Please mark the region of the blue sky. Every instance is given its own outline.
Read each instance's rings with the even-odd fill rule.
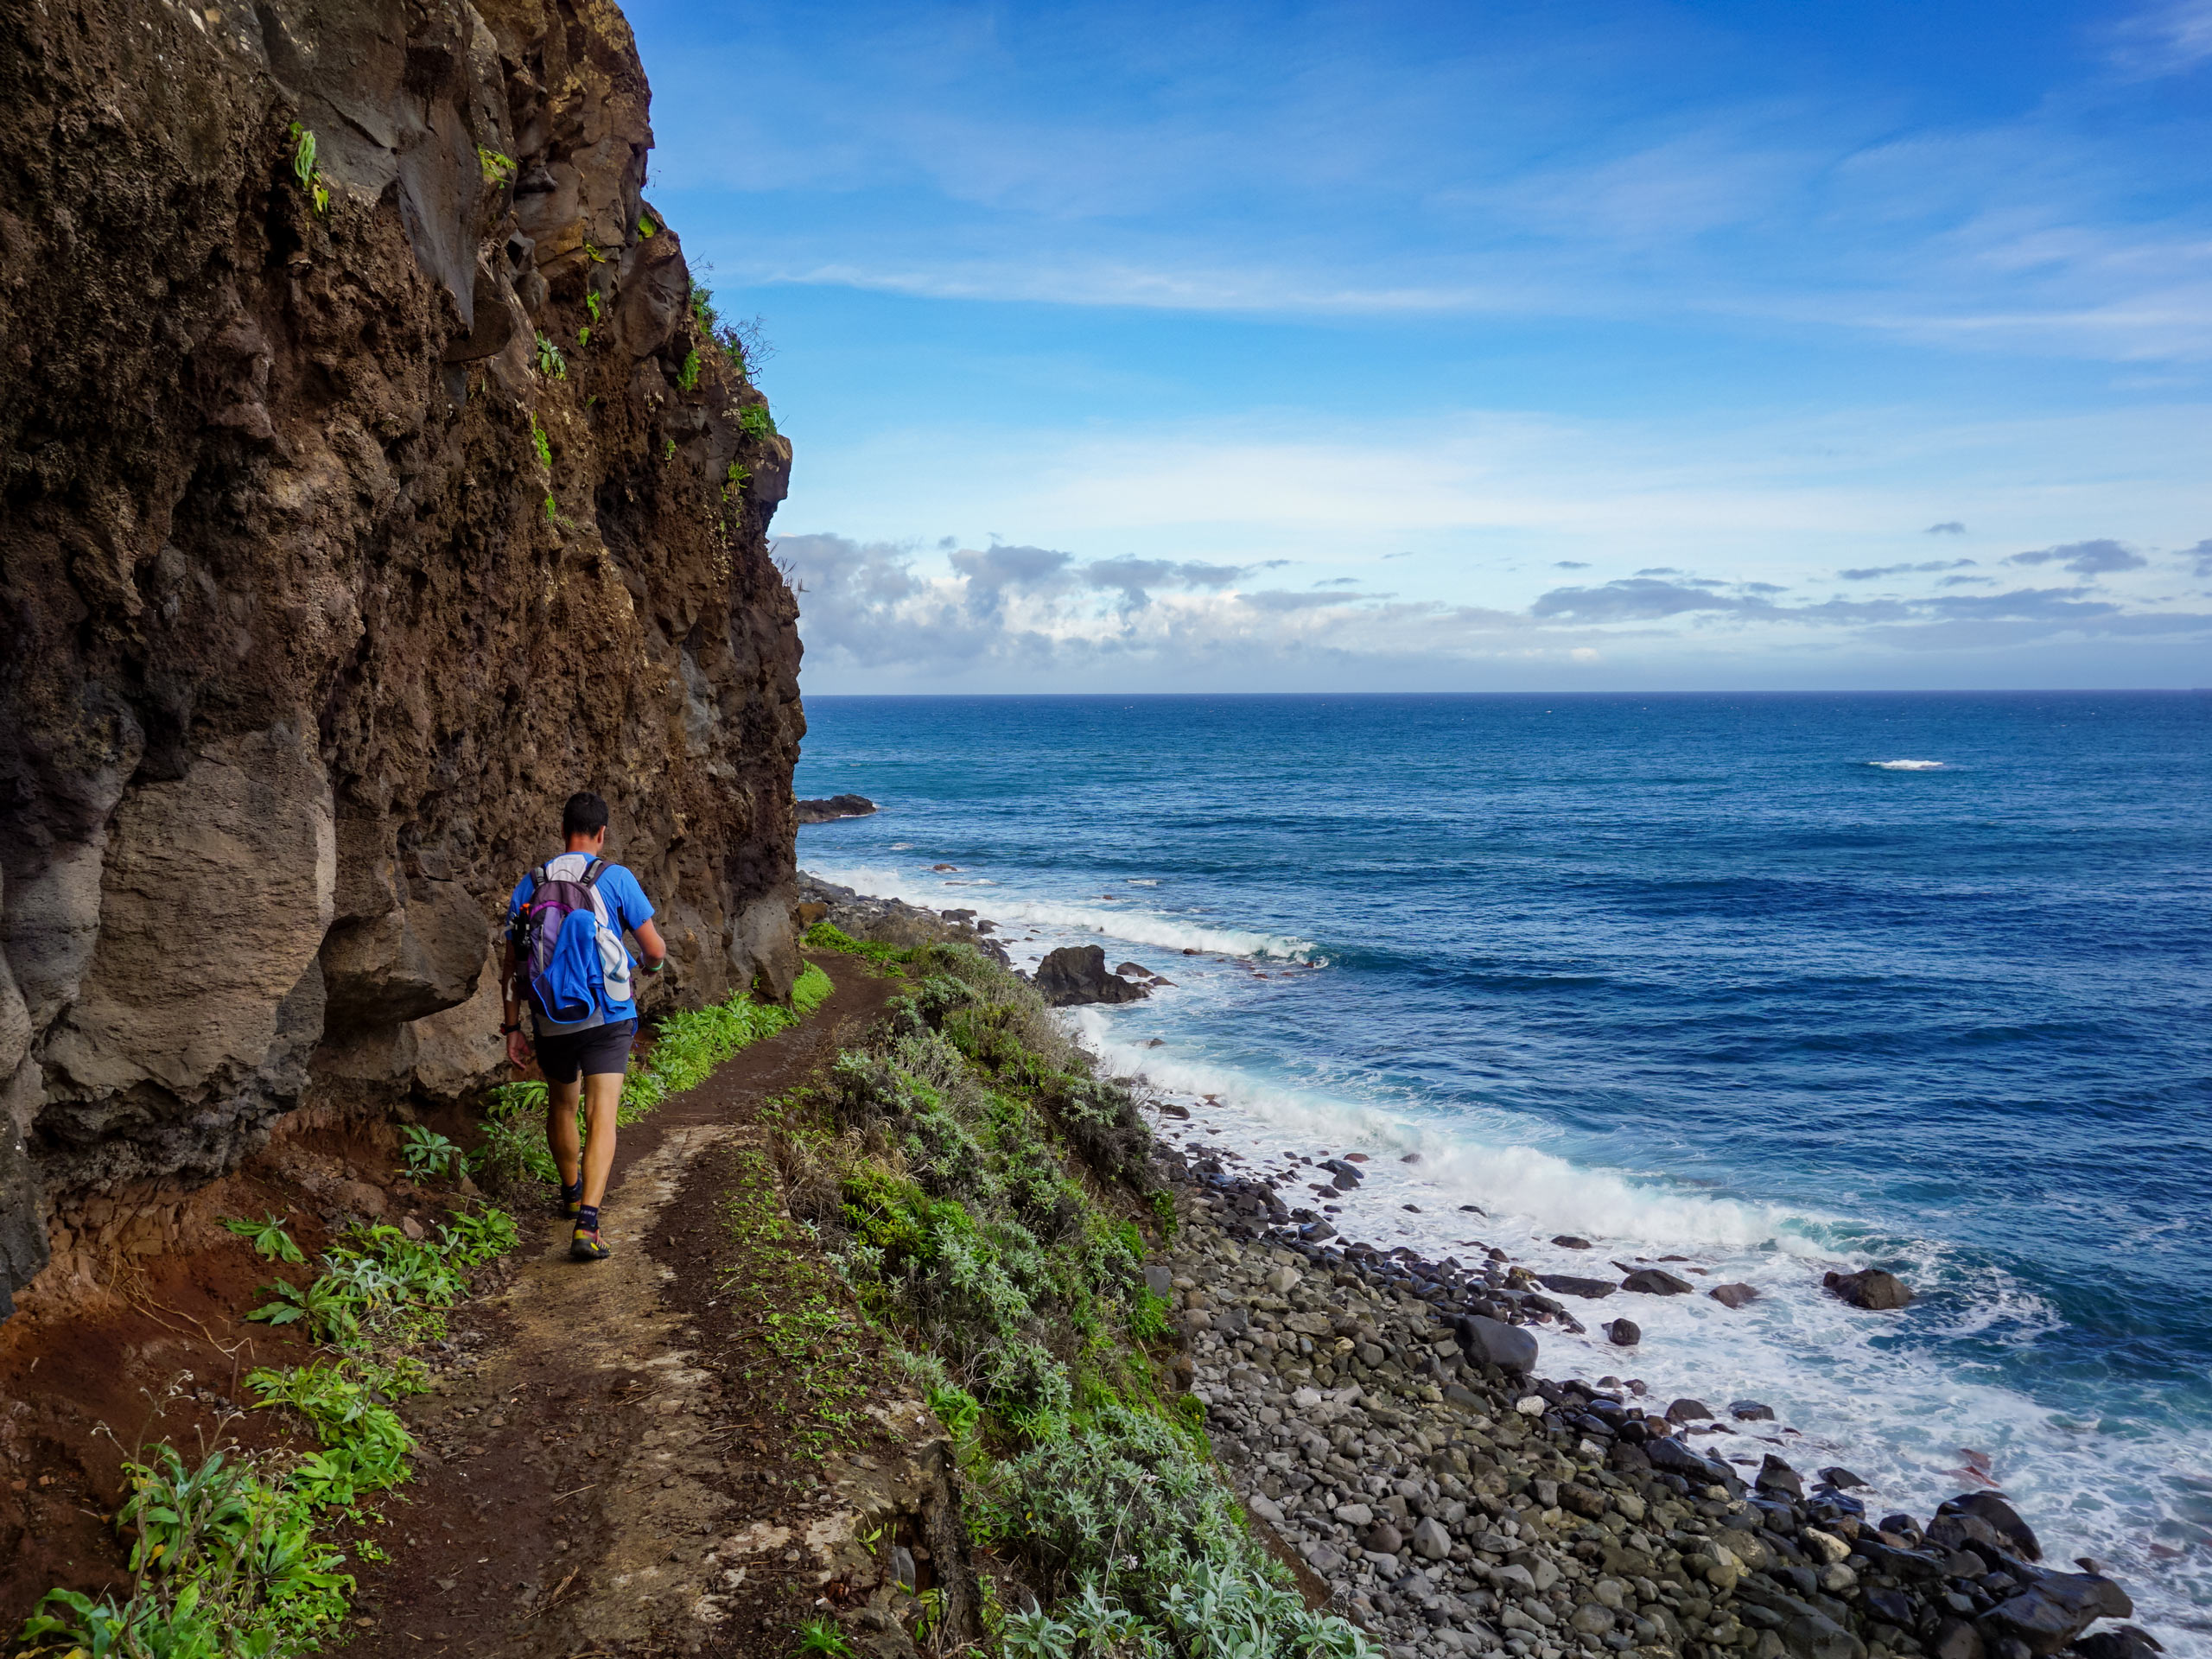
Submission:
[[[1001,5],[638,2],[628,8],[655,90],[652,199],[730,315],[760,315],[777,353],[760,373],[798,459],[776,533],[800,581],[808,691],[2204,685],[2212,668],[2212,0],[2128,4]]]

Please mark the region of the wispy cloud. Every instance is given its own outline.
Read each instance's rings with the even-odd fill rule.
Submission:
[[[1871,580],[1897,575],[1948,571],[1974,566],[1977,562],[1970,557],[1952,560],[1895,563],[1885,565],[1841,569],[1836,573],[1840,580],[1856,582]]]
[[[2113,539],[2099,539],[2022,552],[2009,556],[2003,563],[2018,566],[2037,566],[2056,563],[2076,574],[2090,575],[2143,569],[2150,563],[2141,555]]]
[[[1961,521],[1951,520],[1933,524],[1928,526],[1924,533],[1934,535],[1964,535],[1967,528]]]

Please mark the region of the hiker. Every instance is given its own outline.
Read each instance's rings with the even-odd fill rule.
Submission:
[[[615,1150],[616,1116],[638,1020],[631,969],[657,975],[666,966],[666,947],[651,919],[654,910],[632,871],[603,860],[609,808],[594,792],[570,796],[562,815],[567,850],[524,874],[512,897],[502,981],[507,1058],[518,1068],[529,1065],[534,1047],[520,1026],[521,1004],[527,1000],[536,1034],[535,1052],[548,1086],[546,1134],[559,1173],[562,1213],[574,1220],[569,1256],[582,1262],[603,1260],[612,1253],[601,1236],[600,1214]],[[635,961],[621,942],[625,928],[634,933],[645,955]],[[580,1087],[588,1124],[579,1147],[577,1114]]]

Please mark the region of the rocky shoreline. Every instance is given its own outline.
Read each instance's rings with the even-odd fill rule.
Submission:
[[[2133,1615],[2126,1592],[2084,1559],[2076,1573],[2045,1566],[2033,1529],[1994,1491],[1961,1494],[1928,1519],[1874,1512],[1863,1483],[1840,1466],[1803,1473],[1770,1449],[1751,1480],[1692,1440],[1727,1433],[1787,1450],[1759,1402],[1730,1402],[1725,1419],[1695,1399],[1660,1400],[1633,1377],[1552,1382],[1539,1376],[1541,1330],[1581,1326],[1498,1248],[1433,1263],[1409,1252],[1306,1236],[1270,1185],[1162,1146],[1177,1181],[1179,1229],[1173,1256],[1152,1272],[1185,1342],[1191,1391],[1205,1402],[1217,1453],[1255,1516],[1328,1586],[1332,1601],[1403,1658],[1501,1650],[1523,1659],[1608,1652],[1758,1659],[2039,1659],[2064,1651],[2091,1659],[2139,1659],[2158,1644],[2136,1626],[2088,1627]]]
[[[2032,1529],[1997,1491],[1962,1492],[1924,1520],[1886,1509],[1849,1469],[1792,1467],[1790,1433],[1760,1402],[1662,1398],[1631,1375],[1637,1329],[1626,1317],[1605,1324],[1624,1376],[1553,1382],[1541,1376],[1542,1334],[1585,1329],[1561,1300],[1693,1291],[1662,1265],[1621,1262],[1611,1279],[1535,1274],[1491,1244],[1432,1262],[1404,1246],[1385,1251],[1338,1235],[1350,1216],[1300,1208],[1233,1154],[1160,1139],[1157,1149],[1174,1190],[1179,1225],[1166,1258],[1146,1270],[1179,1343],[1178,1380],[1204,1403],[1216,1455],[1254,1518],[1326,1589],[1330,1602],[1402,1659],[1497,1652],[1527,1659],[1620,1653],[1667,1659],[2143,1659],[2162,1649],[2131,1619],[2133,1600],[2094,1560],[2048,1565]],[[1004,962],[988,920],[861,895],[801,874],[803,893],[844,931],[871,938],[944,938],[948,925]],[[1861,1309],[1900,1306],[1911,1293],[1885,1274],[1830,1274],[1829,1292]],[[1294,1161],[1338,1198],[1358,1190],[1363,1158],[1319,1154]],[[1741,1469],[1699,1443],[1761,1453],[1758,1469]],[[1724,1284],[1706,1292],[1733,1308],[1756,1293]]]

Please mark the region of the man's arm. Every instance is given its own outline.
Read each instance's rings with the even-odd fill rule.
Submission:
[[[668,952],[665,944],[653,923],[648,919],[637,925],[633,931],[645,954],[642,960],[643,970],[649,975],[659,973],[664,966]]]
[[[521,1025],[521,1015],[516,977],[517,963],[512,936],[503,946],[501,966],[501,988],[503,1001],[502,1027],[509,1061],[518,1068],[527,1067],[532,1057],[531,1047]]]

